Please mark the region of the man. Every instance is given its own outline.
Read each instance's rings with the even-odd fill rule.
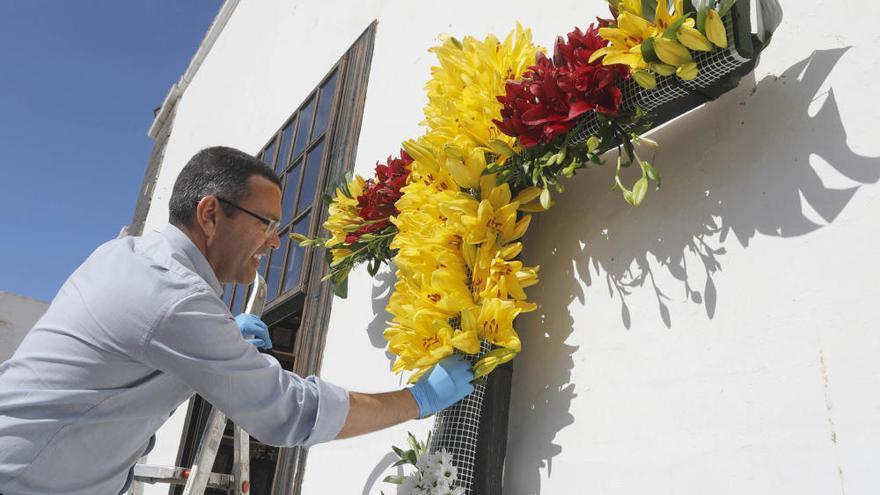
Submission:
[[[234,319],[220,298],[223,283],[248,283],[253,280],[261,257],[280,246],[277,228],[281,214],[281,186],[278,177],[258,159],[232,148],[216,147],[198,152],[179,174],[170,199],[170,224],[158,232],[111,241],[98,248],[66,281],[46,313],[27,336],[13,357],[0,367],[0,492],[6,495],[55,494],[120,494],[129,486],[133,463],[152,447],[153,434],[179,405],[197,392],[261,442],[279,446],[309,445],[365,433],[431,414],[454,403],[472,391],[470,365],[453,357],[437,366],[412,388],[381,394],[353,393],[313,376],[304,379],[282,369],[276,359],[258,352],[242,335],[258,335],[254,343],[270,346],[265,324],[244,314]]]

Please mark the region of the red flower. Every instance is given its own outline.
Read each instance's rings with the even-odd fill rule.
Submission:
[[[391,225],[389,217],[399,213],[395,205],[396,201],[402,196],[401,189],[406,183],[410,173],[409,166],[414,160],[401,148],[400,158],[388,157],[387,164],[377,163],[376,168],[376,177],[366,181],[366,186],[362,195],[358,196],[358,215],[368,223],[356,231],[346,236],[346,243],[350,244],[358,241],[362,235],[380,231]]]
[[[567,42],[561,37],[557,38],[552,61],[539,52],[535,63],[520,81],[508,81],[505,88],[506,94],[497,98],[504,106],[501,112],[503,121],[493,121],[504,134],[519,138],[520,145],[527,147],[552,141],[555,137],[566,133],[575,126],[579,117],[591,110],[609,114],[619,113],[622,93],[618,86],[621,81],[629,76],[629,68],[623,65],[603,66],[599,60],[589,63],[589,58],[595,50],[606,46],[607,42],[598,35],[598,28],[591,24],[585,33],[578,28],[567,35]]]

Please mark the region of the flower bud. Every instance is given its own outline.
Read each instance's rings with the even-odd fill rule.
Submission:
[[[676,75],[680,78],[684,80],[692,80],[696,78],[699,72],[696,62],[689,62],[678,67],[676,71]]]
[[[722,20],[720,16],[716,10],[710,9],[707,14],[706,25],[706,36],[712,43],[721,48],[727,48],[728,44],[726,30]]]
[[[632,76],[636,83],[640,86],[645,89],[651,90],[656,87],[656,80],[655,76],[651,73],[647,71],[643,70],[637,70],[632,72]]]
[[[707,38],[695,28],[684,25],[683,24],[677,32],[677,38],[679,42],[691,50],[702,51],[711,51],[713,47]]]
[[[649,65],[649,69],[659,75],[664,76],[669,76],[675,74],[676,70],[676,67],[670,65],[659,63],[653,63]]]
[[[692,61],[691,53],[683,45],[676,41],[661,37],[654,39],[654,49],[657,56],[662,62],[676,67]]]

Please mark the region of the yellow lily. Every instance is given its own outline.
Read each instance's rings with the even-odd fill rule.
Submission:
[[[494,298],[486,301],[478,308],[474,307],[469,308],[461,313],[461,326],[463,331],[473,331],[481,338],[487,340],[492,343],[519,352],[522,343],[513,327],[513,321],[520,311],[513,302]]]

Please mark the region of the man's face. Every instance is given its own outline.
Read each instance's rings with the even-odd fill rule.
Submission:
[[[266,235],[266,225],[257,218],[245,212],[229,207],[232,211],[228,217],[221,208],[215,234],[209,242],[209,259],[221,283],[234,282],[248,284],[253,282],[261,257],[268,254],[270,249],[277,249],[280,245],[280,240],[276,229]],[[281,192],[278,186],[262,176],[254,175],[249,178],[249,193],[246,198],[238,202],[238,206],[270,220],[279,220],[281,216]]]

